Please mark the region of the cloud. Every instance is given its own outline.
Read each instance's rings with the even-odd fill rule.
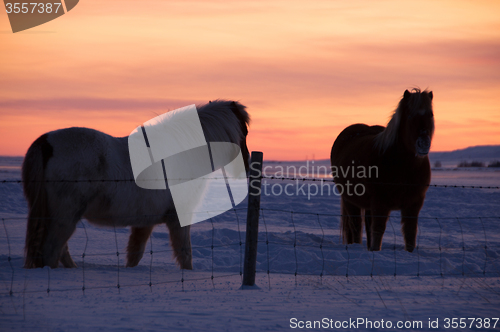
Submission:
[[[179,108],[193,103],[197,104],[206,102],[170,99],[116,99],[94,98],[85,98],[78,97],[74,98],[31,99],[13,99],[0,101],[0,114],[10,113],[14,111],[18,114],[33,114],[32,112],[37,110],[59,112],[80,110],[81,111],[124,111],[147,110],[160,110],[164,111]]]

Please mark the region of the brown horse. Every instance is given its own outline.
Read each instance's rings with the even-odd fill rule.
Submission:
[[[364,219],[367,236],[367,248],[372,251],[380,251],[390,210],[401,210],[402,231],[405,242],[405,249],[410,252],[414,250],[416,242],[418,215],[423,205],[426,192],[430,181],[431,173],[428,155],[434,130],[434,122],[432,106],[433,93],[413,88],[412,92],[406,90],[387,127],[355,124],[344,129],[334,142],[331,153],[332,172],[337,187],[341,193],[342,235],[344,243],[362,243],[362,227]]]

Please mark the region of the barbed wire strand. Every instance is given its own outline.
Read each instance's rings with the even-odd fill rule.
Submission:
[[[319,214],[321,216],[340,217],[344,216],[342,214],[334,213],[323,213],[304,211],[291,210],[287,210],[272,208],[261,208],[261,210],[288,213],[288,214],[292,212],[296,214],[312,215],[315,216]],[[116,216],[116,218],[125,219],[125,218],[129,219],[161,217],[165,216],[174,215],[178,215],[174,213],[169,213],[167,214],[134,215],[124,216]],[[464,216],[460,217],[456,216],[451,216],[439,217],[439,219],[444,220],[455,220],[458,218],[461,220],[472,219],[476,219],[479,217],[477,216]],[[420,219],[435,220],[437,217],[432,217],[422,216],[406,216],[406,218],[413,218]],[[26,220],[26,217],[5,217],[4,220]],[[496,219],[500,218],[499,216],[481,216],[482,219]],[[52,219],[52,217],[30,217],[30,219]],[[389,218],[400,218],[400,216],[394,216],[390,215]],[[362,215],[350,215],[356,217],[362,217]],[[237,210],[246,210],[246,208],[238,208]],[[209,212],[216,212],[220,210],[218,210],[206,211]],[[388,217],[386,216],[380,216],[376,215],[373,217]]]
[[[47,286],[47,294],[49,297],[50,293],[50,278],[51,280],[50,275],[51,268],[49,266],[45,266],[47,267],[43,267],[47,269],[48,278],[47,281],[48,279]]]
[[[439,265],[439,274],[444,278],[444,273],[442,264],[443,256],[442,236],[443,228],[440,219],[454,219],[458,222],[462,241],[461,248],[450,247],[449,250],[462,249],[462,256],[461,273],[453,273],[453,271],[447,272],[446,275],[451,276],[466,275],[465,270],[466,268],[465,263],[466,247],[463,227],[460,221],[469,217],[446,217],[440,218],[434,217],[439,226],[439,231],[440,229],[438,248],[440,254]],[[323,266],[319,277],[323,277],[325,261],[323,251],[324,247],[324,231],[320,219],[320,215],[332,215],[330,214],[325,214],[295,211],[291,211],[291,222],[294,230],[294,244],[295,266],[295,283],[297,287],[298,263],[297,253],[298,247],[313,247],[317,248],[317,245],[303,245],[297,242],[297,231],[294,214],[315,214],[323,236],[321,240],[320,247],[322,254],[322,260]],[[483,218],[491,218],[500,219],[500,217],[475,217],[480,219],[483,230],[484,238],[485,262],[482,272],[483,276],[496,274],[487,272],[488,248],[487,236]],[[110,255],[105,253],[90,255],[86,255],[87,248],[89,237],[84,223],[82,222],[86,238],[85,248],[82,255],[83,285],[81,290],[85,292],[85,257],[89,256]],[[120,278],[119,274],[120,266],[117,234],[115,224],[113,230],[115,238],[115,242],[117,259],[117,287],[120,291]],[[213,250],[215,247],[214,242],[215,230],[213,220],[211,220],[212,226],[212,244],[210,247],[212,250],[212,269],[211,278],[214,286],[214,254]],[[2,221],[7,239],[9,251],[8,257],[12,258],[10,251],[10,237],[7,230],[6,220],[14,220],[19,218],[2,218]],[[393,249],[395,253],[395,273],[397,276],[397,261],[395,229],[391,219],[391,227],[393,231],[394,239],[394,244]],[[47,267],[47,295],[52,291],[57,291],[51,289],[51,269]],[[271,241],[269,242],[267,225],[265,221],[264,211],[269,209],[261,209],[265,228],[267,250],[269,253],[269,245]],[[418,263],[417,276],[431,276],[436,274],[428,273],[420,274],[420,254],[417,255]],[[350,256],[349,253],[349,246],[346,246],[348,261],[346,273],[346,277],[348,278]],[[421,234],[419,231],[417,250],[418,254],[422,248],[420,245],[420,238]],[[150,261],[150,281],[149,285],[151,290],[152,276],[152,261]],[[26,277],[25,280],[25,286],[23,292],[23,296],[27,293],[39,292],[38,290],[26,292]],[[240,243],[231,243],[223,246],[238,246]],[[13,270],[12,259],[7,259],[12,271]],[[11,285],[9,293],[13,291],[13,287],[14,279],[11,279]],[[317,273],[312,273],[306,272],[300,274],[309,275],[317,275]],[[270,259],[268,254],[268,271],[270,271]],[[153,249],[153,245],[151,240],[151,254],[152,255]],[[285,245],[290,245],[286,243],[277,243],[275,240],[274,243]],[[284,213],[290,212],[287,210],[278,210]],[[336,245],[329,247],[334,249],[338,248]],[[269,283],[270,286],[270,273],[268,273]],[[170,251],[170,249],[160,251],[163,252]],[[184,282],[184,273],[181,281]],[[427,247],[427,249],[433,249],[433,247]],[[465,285],[463,281],[461,288]],[[472,270],[471,274],[476,274]],[[127,285],[131,287],[136,285]],[[470,270],[469,266],[466,270]],[[184,284],[182,284],[183,288],[184,291]],[[452,269],[457,270],[457,268]]]
[[[439,234],[439,241],[438,245],[439,251],[439,260],[440,272],[440,276],[443,277],[442,264],[442,249],[441,245],[442,233],[442,227],[440,221],[439,223],[439,218],[436,217],[435,219],[437,222],[439,226],[440,231]]]
[[[465,260],[465,242],[463,230],[462,225],[459,219],[457,217],[456,219],[459,225],[461,233],[462,239],[462,249],[463,253],[462,258],[462,276],[465,276],[465,266],[464,268]]]
[[[238,235],[239,241],[239,252],[240,256],[239,267],[241,279],[242,283],[243,281],[243,248],[242,244],[243,244],[242,240],[240,227],[240,223],[237,211],[233,205],[233,210],[235,214],[237,222]]]
[[[117,236],[116,230],[116,226],[114,222],[113,223],[113,228],[115,240],[116,249],[117,263],[117,284],[116,286],[118,290],[119,295],[120,293],[120,265],[119,254],[120,256],[119,250]]]
[[[386,290],[386,291],[394,293],[395,296],[400,306],[403,311],[404,316],[407,321],[408,319],[409,321],[410,317],[399,295],[399,293],[396,289],[389,286],[384,283],[382,276],[379,276],[379,280]]]
[[[27,287],[27,269],[25,269],[24,274],[24,284],[22,298],[23,296],[23,307],[22,305],[23,311],[23,318],[24,322],[26,320],[25,309],[25,294]]]
[[[320,217],[318,213],[317,215],[317,220],[321,230],[322,234],[322,236],[320,244],[320,250],[322,258],[322,269],[320,275],[320,283],[323,284],[323,276],[325,265],[325,259],[323,251],[323,245],[325,234],[322,226],[320,221]]]
[[[12,264],[11,254],[11,250],[9,237],[5,223],[5,221],[3,217],[2,220],[7,241],[8,251],[8,262],[10,266],[12,272],[11,275],[11,280],[9,292],[9,297],[13,306],[15,312],[17,315],[17,309],[16,309],[13,297],[13,293],[14,275],[15,273],[14,268]]]
[[[422,230],[421,228],[417,228],[418,232],[417,233],[417,243],[416,247],[417,255],[417,277],[420,277],[420,240],[422,232]]]
[[[85,224],[83,220],[80,221],[80,222],[83,227],[86,239],[84,249],[82,255],[82,289],[83,295],[85,292],[85,260],[86,252],[88,244],[88,235],[87,230]]]
[[[212,285],[215,290],[214,275],[214,234],[215,230],[213,220],[211,217],[210,219],[211,224],[212,228],[212,232],[211,249],[211,275]]]
[[[382,303],[386,309],[387,311],[388,309],[388,308],[380,293],[378,288],[377,285],[374,285],[375,291],[376,289],[377,294],[379,297]],[[374,280],[372,276],[371,277],[372,282]]]
[[[397,254],[396,249],[397,239],[395,229],[391,218],[388,218],[388,220],[391,226],[393,234],[393,238],[394,244],[393,244],[394,262],[394,276],[396,279],[397,271]]]
[[[449,188],[472,189],[500,189],[500,186],[493,186],[471,185],[462,185],[440,184],[425,184],[405,183],[383,182],[375,182],[369,182],[369,184],[380,185],[408,186],[426,187],[443,188]],[[330,182],[335,183],[335,179],[331,178],[320,178],[298,177],[285,177],[265,176],[261,176],[262,179],[274,180],[289,181],[300,181],[323,182]]]
[[[116,252],[112,253],[102,253],[86,254],[86,257],[91,257],[116,255]],[[234,243],[230,243],[218,245],[214,245],[214,249],[217,248],[227,247],[234,246],[239,246],[239,243],[235,242]],[[301,244],[297,242],[295,247],[312,248],[317,248],[317,245],[307,244]],[[425,250],[439,250],[439,246],[435,247],[431,246],[426,246],[424,247],[420,246],[420,249]],[[329,246],[323,245],[323,248],[332,249],[338,249],[340,246],[332,242],[333,245]],[[456,250],[463,251],[462,247],[442,247],[441,245],[441,249]],[[205,246],[192,246],[193,249],[211,248],[211,245],[207,245]],[[155,251],[156,253],[160,253],[171,252],[173,249],[167,249],[163,250]],[[269,244],[288,245],[288,243],[282,243],[273,241],[269,241]],[[488,248],[496,249],[500,248],[500,246],[488,246]],[[13,257],[12,260],[21,260],[23,257]],[[258,242],[265,244],[262,240]],[[481,247],[483,250],[484,248],[482,245]],[[118,253],[121,255],[122,253]]]
[[[475,282],[477,283],[484,288],[488,288],[488,292],[492,293],[498,296],[500,296],[500,293],[496,290],[494,289],[485,282],[484,281],[480,281],[478,280],[482,278],[470,278]],[[472,275],[477,275],[477,273],[475,272],[468,266],[469,273]]]
[[[152,231],[149,237],[150,245],[150,257],[149,276],[149,285],[150,291],[152,294],[152,273],[153,255],[153,234]]]
[[[115,286],[95,286],[93,287],[88,287],[88,289],[97,289],[110,288],[117,287]],[[50,291],[55,291],[76,290],[79,288],[70,288],[68,289],[56,289]],[[463,274],[459,273],[449,273],[446,275],[453,276],[460,276]],[[138,286],[144,286],[141,284],[134,284],[132,285],[121,285],[121,287],[127,286],[125,287]],[[38,293],[43,291],[30,291],[26,292],[25,290],[25,293]],[[194,279],[189,279],[192,280],[205,280],[209,278],[196,278]],[[430,273],[432,274],[426,274],[423,276],[434,276],[435,274]],[[166,283],[175,282],[173,281],[169,281],[165,282],[161,282],[158,284]],[[287,274],[287,272],[282,272],[282,274]],[[313,274],[304,274],[307,275],[315,275]],[[148,284],[144,284],[145,286],[149,286]],[[470,272],[474,274],[476,272]],[[218,276],[214,276],[215,279]],[[232,274],[235,275],[239,275],[237,274]],[[293,274],[295,273],[290,273]],[[225,276],[220,276],[223,277]]]
[[[371,279],[373,280],[373,276],[375,261],[375,251],[371,251],[372,260],[371,258],[372,264],[370,274]]]
[[[380,185],[409,186],[443,188],[475,189],[488,189],[499,190],[500,186],[465,185],[439,184],[425,184],[405,183],[383,182],[377,182],[369,182],[369,184]],[[30,183],[40,182],[49,183],[82,183],[105,182],[117,183],[126,182],[137,182],[133,179],[75,179],[71,180],[67,179],[50,180],[44,179],[46,180],[35,181],[29,180]],[[293,181],[329,182],[335,183],[335,179],[331,178],[287,177],[279,177],[262,175],[258,178],[268,180]],[[27,181],[20,179],[5,179],[0,181],[0,183],[6,184],[7,183],[23,183]],[[203,177],[204,179],[211,180],[217,180],[233,178],[240,179],[239,177],[229,177],[225,178],[221,177]],[[194,180],[197,178],[177,178],[169,180],[186,181]],[[140,182],[149,181],[160,181],[164,182],[165,178],[159,179],[141,179]]]
[[[347,255],[346,273],[347,274],[345,274],[347,282],[349,282],[349,268],[350,258],[350,254],[348,249],[348,245],[346,243],[345,248]]]
[[[77,291],[81,291],[81,289],[78,285],[78,287],[72,287],[56,289],[51,289],[51,292],[56,292]],[[121,284],[119,288],[138,287],[149,287],[149,283],[139,283],[135,284]],[[87,286],[86,290],[111,289],[116,288],[115,284],[110,286]],[[214,276],[215,279],[220,278],[232,277],[240,275],[237,273],[232,273],[234,274],[229,274]],[[185,281],[202,281],[209,280],[211,277],[201,277],[199,278],[194,278],[188,279]],[[180,282],[177,280],[169,280],[155,283],[155,285],[175,283]],[[34,290],[30,291],[26,291],[25,293],[30,294],[46,293],[46,290]]]
[[[483,270],[483,275],[485,275],[486,271],[488,255],[487,248],[487,239],[485,227],[484,223],[481,217],[478,217],[479,221],[480,220],[484,235],[484,242],[485,256],[485,260]]]
[[[462,283],[459,290],[457,293],[458,296],[458,292],[462,289],[464,285],[471,289],[473,291],[479,296],[489,303],[491,303],[488,298],[479,293],[479,292],[466,282],[469,279],[462,278]],[[476,283],[482,288],[490,288],[490,291],[495,294],[495,292],[498,296],[498,293],[486,284],[484,283]],[[475,273],[468,268],[470,271],[472,276],[477,274]],[[468,278],[472,280],[477,279],[475,278]]]
[[[11,281],[10,285],[9,294],[11,297],[13,294],[14,274],[15,273],[13,265],[12,266],[11,249],[9,237],[5,223],[5,219],[3,218],[2,217],[2,221],[6,237],[7,241],[8,251],[8,255],[7,259],[10,266],[12,272],[11,277]]]
[[[267,260],[267,267],[268,285],[269,290],[271,289],[270,270],[270,263],[269,250],[269,246],[268,233],[267,226],[264,215],[264,212],[261,208],[261,212],[260,215],[264,224],[266,244]]]
[[[184,278],[184,269],[181,269],[181,284],[182,292],[185,292],[184,283],[185,279]]]
[[[490,267],[494,267],[493,268],[496,272],[496,273],[500,274],[500,271],[496,265],[492,264],[490,264]],[[496,248],[496,246],[488,245],[488,249]],[[500,217],[497,217],[497,218],[499,221],[500,223]]]
[[[297,236],[295,224],[293,214],[293,210],[291,213],[291,220],[294,231],[294,248],[295,266],[295,285],[297,288],[297,282],[298,266],[297,249],[296,251],[297,241]]]

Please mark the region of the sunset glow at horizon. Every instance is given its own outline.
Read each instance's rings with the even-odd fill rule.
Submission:
[[[12,34],[5,10],[0,15],[0,155],[24,155],[30,144],[40,135],[49,131],[73,126],[93,128],[114,136],[126,136],[138,125],[166,111],[193,104],[200,105],[216,99],[238,100],[247,107],[252,119],[248,139],[249,151],[263,151],[265,160],[327,159],[336,136],[348,125],[358,123],[385,125],[406,89],[417,88],[433,90],[436,128],[431,151],[447,151],[477,145],[500,144],[500,1],[428,1],[410,2],[388,1],[249,1],[235,2],[209,1],[109,1],[83,0],[68,14],[35,28]]]

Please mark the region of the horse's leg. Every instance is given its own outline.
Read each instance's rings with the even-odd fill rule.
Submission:
[[[46,227],[45,234],[46,234],[42,251],[43,266],[48,266],[52,268],[57,268],[61,259],[64,267],[76,267],[76,265],[70,256],[67,243],[70,238],[76,229],[77,224],[82,216],[86,208],[85,204],[77,194],[71,195],[65,193],[61,194],[51,188],[49,194],[52,198],[49,203],[49,206],[52,216]]]
[[[372,217],[371,210],[365,210],[364,216],[365,220],[366,238],[367,248],[370,249],[371,245],[371,231]]]
[[[73,260],[69,252],[68,244],[66,243],[62,250],[60,261],[66,269],[67,268],[76,268],[77,266],[75,262]]]
[[[154,226],[148,227],[132,227],[127,248],[127,260],[126,267],[133,267],[137,266],[140,260],[142,259],[145,248],[147,241],[153,230]]]
[[[75,230],[79,218],[75,220],[75,216],[71,217],[67,216],[65,217],[59,216],[52,219],[47,228],[47,235],[43,247],[43,265],[53,268],[57,268],[59,264],[60,259],[63,259],[63,265],[66,267],[76,267],[76,264],[72,260],[67,247],[67,242]]]
[[[342,198],[341,204],[343,240],[343,242],[348,244],[357,243],[362,243],[362,224],[361,209]]]
[[[413,206],[409,208],[402,209],[401,212],[402,217],[401,221],[402,225],[402,232],[404,237],[405,243],[405,251],[412,252],[416,246],[416,241],[418,226],[418,215],[423,204],[423,202]]]
[[[167,218],[166,224],[169,230],[170,237],[170,241],[174,252],[174,256],[181,269],[185,269],[192,270],[192,253],[190,231],[190,226],[181,227],[178,219],[176,215],[168,215]]]
[[[371,211],[370,232],[371,237],[369,251],[380,251],[381,249],[383,236],[385,231],[387,222],[390,212],[390,210],[382,208],[376,207],[372,207]]]

